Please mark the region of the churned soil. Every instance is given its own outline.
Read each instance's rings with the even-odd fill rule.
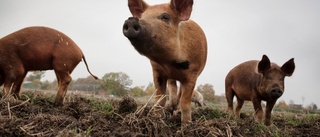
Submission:
[[[131,97],[127,96],[120,98],[105,98],[94,96],[68,94],[65,99],[64,105],[60,107],[53,106],[54,94],[47,94],[42,91],[27,91],[22,93],[21,99],[17,100],[12,97],[3,97],[0,101],[0,135],[4,137],[8,136],[37,136],[80,137],[84,136],[97,137],[107,136],[114,137],[139,137],[160,136],[189,137],[240,136],[305,136],[320,137],[320,115],[308,116],[301,114],[287,116],[285,113],[277,114],[273,114],[273,124],[268,127],[258,123],[254,120],[253,116],[248,116],[240,120],[229,116],[223,110],[219,110],[208,107],[201,108],[193,106],[192,119],[192,123],[184,126],[180,125],[180,115],[173,115],[165,109],[161,109],[163,114],[161,116],[153,113],[154,105],[147,101],[142,102]]]

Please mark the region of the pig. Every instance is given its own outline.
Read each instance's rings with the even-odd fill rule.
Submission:
[[[192,98],[191,102],[194,102],[196,106],[197,105],[199,107],[205,106],[206,104],[204,102],[203,96],[199,91],[195,90],[194,90],[192,94]],[[178,90],[178,95],[180,93]],[[178,110],[177,112],[179,112]]]
[[[3,85],[3,92],[4,96],[12,95],[19,99],[20,93],[21,85],[28,71],[35,71],[54,70],[58,83],[59,88],[55,100],[54,104],[58,106],[62,105],[68,86],[72,79],[70,75],[79,62],[83,59],[88,72],[96,79],[99,78],[91,73],[88,66],[84,55],[81,50],[74,41],[64,34],[51,28],[39,26],[32,26],[19,30],[0,39],[0,85]]]
[[[194,102],[197,106],[201,107],[206,105],[204,102],[203,95],[199,92],[196,90],[194,90],[192,96],[192,102]]]
[[[186,124],[191,122],[191,106],[192,94],[198,77],[204,68],[206,63],[207,53],[207,43],[205,33],[198,24],[190,19],[193,4],[193,0],[171,0],[170,3],[160,4],[151,6],[142,0],[128,0],[129,9],[133,17],[129,17],[125,22],[123,26],[123,33],[128,39],[136,50],[142,55],[147,57],[150,61],[153,73],[153,79],[156,89],[156,95],[155,100],[159,106],[164,107],[166,103],[166,99],[161,99],[161,96],[166,94],[167,84],[169,91],[169,103],[166,107],[173,110],[181,108],[181,123]],[[181,86],[180,90],[180,94],[177,94],[177,81],[179,81]],[[160,107],[154,111],[159,114]]]
[[[263,110],[261,105],[261,101],[266,101],[265,119],[264,124],[268,126],[271,125],[271,113],[272,109],[276,102],[278,98],[282,96],[284,92],[284,78],[293,74],[295,67],[294,58],[292,58],[282,65],[281,67],[274,63],[270,62],[269,58],[265,54],[260,61],[254,60],[245,62],[237,66],[230,71],[227,75],[225,79],[225,92],[228,105],[228,110],[229,114],[233,114],[233,98],[235,95],[237,99],[236,116],[240,119],[240,111],[245,101],[252,101],[254,107],[255,115],[255,119],[262,124]]]
[[[192,95],[192,99],[191,102],[194,102],[196,106],[201,107],[206,105],[203,101],[203,95],[199,92],[196,90],[194,90]],[[178,115],[176,114],[181,113],[181,110],[180,109],[176,109],[178,110],[174,110],[173,113],[174,115]],[[178,93],[179,95],[179,90]]]

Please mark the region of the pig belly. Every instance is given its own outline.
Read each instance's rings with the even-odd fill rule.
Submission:
[[[236,96],[238,97],[236,98],[239,98],[243,100],[251,101],[252,96],[253,94],[252,95],[253,91],[252,90],[245,88],[240,87],[236,88],[233,88]]]
[[[46,57],[42,56],[37,58],[31,57],[22,59],[22,61],[24,65],[25,70],[29,71],[42,70],[49,70],[53,69],[53,64],[52,64],[53,62],[52,57],[48,57],[48,56]]]

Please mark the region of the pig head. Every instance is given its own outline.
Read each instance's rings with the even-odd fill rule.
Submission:
[[[166,101],[165,99],[159,100],[161,95],[165,95],[166,93],[167,83],[169,90],[169,103],[167,107],[175,109],[180,108],[182,113],[181,118],[182,124],[191,121],[191,100],[194,87],[198,77],[204,68],[206,62],[207,52],[207,44],[205,35],[202,29],[193,21],[189,19],[192,11],[193,0],[173,0],[169,3],[150,6],[145,2],[141,0],[128,0],[128,5],[133,17],[128,18],[123,25],[123,34],[128,38],[135,49],[141,54],[149,58],[152,66],[154,83],[157,89],[156,94],[156,100],[160,106],[164,106]],[[180,93],[178,96],[176,81],[181,83]]]
[[[56,30],[50,28],[38,26],[29,27],[19,30],[0,39],[0,85],[4,85],[4,96],[7,96],[11,94],[18,98],[22,83],[28,71],[34,71],[51,70],[53,69],[56,75],[59,89],[55,99],[55,105],[62,105],[68,86],[72,79],[70,75],[79,62],[83,59],[89,73],[96,79],[99,79],[92,74],[89,70],[87,63],[83,54],[80,48],[76,45],[74,41],[64,34]]]
[[[293,74],[295,67],[294,59],[293,58],[286,62],[281,67],[274,63],[271,63],[269,59],[266,55],[263,55],[262,60],[258,61],[254,60],[245,62],[237,66],[230,71],[227,75],[225,81],[226,98],[228,103],[228,110],[230,114],[233,114],[233,97],[236,96],[237,100],[236,114],[240,119],[240,109],[242,108],[244,101],[252,101],[254,107],[256,120],[262,123],[263,111],[261,104],[262,100],[267,102],[265,116],[265,125],[270,125],[271,111],[276,102],[279,97],[281,97],[284,91],[284,80],[286,76],[290,76]]]

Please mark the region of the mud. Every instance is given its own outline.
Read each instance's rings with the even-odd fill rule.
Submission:
[[[273,114],[273,124],[268,127],[258,123],[254,120],[253,116],[248,116],[240,120],[229,116],[223,110],[219,110],[208,107],[192,107],[193,111],[192,115],[193,121],[189,124],[181,127],[179,114],[174,116],[168,111],[163,108],[162,115],[155,114],[153,105],[145,102],[138,101],[131,97],[127,96],[120,98],[104,98],[88,96],[67,94],[63,107],[55,107],[53,103],[54,94],[48,94],[38,91],[28,91],[22,93],[21,100],[17,100],[11,97],[2,98],[0,101],[0,135],[5,137],[14,136],[47,136],[72,137],[76,136],[80,137],[85,136],[97,137],[106,136],[115,137],[130,136],[132,137],[163,136],[185,137],[220,136],[310,136],[315,137],[320,136],[320,115],[308,116],[301,114],[287,116],[286,114]]]

